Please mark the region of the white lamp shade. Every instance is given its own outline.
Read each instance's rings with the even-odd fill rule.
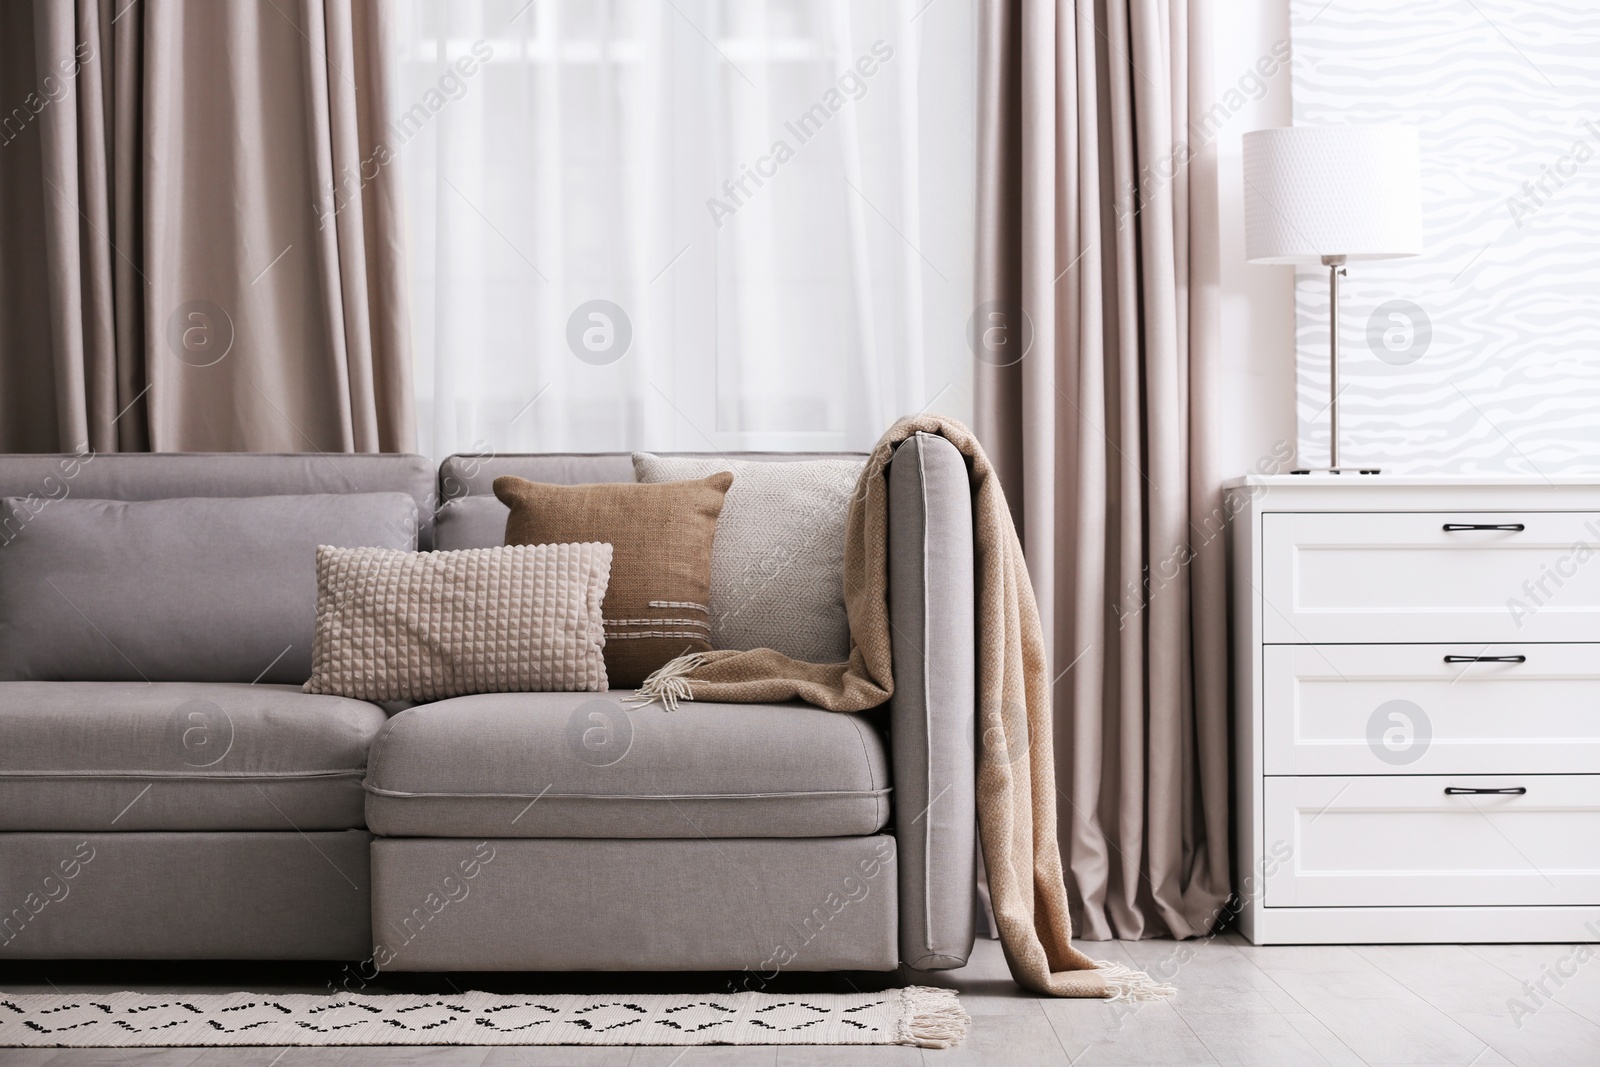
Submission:
[[[1408,126],[1296,126],[1245,133],[1243,140],[1248,260],[1259,263],[1318,264],[1326,256],[1342,256],[1351,261],[1385,259],[1421,254],[1420,169],[1417,130]]]

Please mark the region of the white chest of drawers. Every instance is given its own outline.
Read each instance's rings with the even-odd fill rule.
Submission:
[[[1232,567],[1238,922],[1254,943],[1600,941],[1600,479],[1284,476],[1242,478],[1227,485]]]

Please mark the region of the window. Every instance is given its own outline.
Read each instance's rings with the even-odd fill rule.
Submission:
[[[401,9],[391,134],[405,177],[421,449],[439,457],[452,451],[866,449],[897,416],[924,409],[969,418],[972,361],[964,339],[972,289],[975,122],[975,9],[972,0],[864,4],[833,0],[766,2],[488,0],[443,4],[421,0]]]

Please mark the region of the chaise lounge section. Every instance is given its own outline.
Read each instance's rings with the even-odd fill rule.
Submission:
[[[105,455],[0,457],[0,641],[0,958],[360,959],[370,952],[370,860],[361,786],[369,745],[387,719],[383,709],[366,702],[301,693],[315,611],[314,548],[322,535],[403,547],[431,544],[434,469],[413,456]],[[160,515],[108,507],[107,502],[166,502]],[[296,635],[274,644],[286,624]],[[231,544],[208,543],[226,530]]]

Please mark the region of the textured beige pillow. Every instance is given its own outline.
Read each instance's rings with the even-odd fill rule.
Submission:
[[[372,548],[317,547],[318,597],[311,674],[304,691],[376,701],[427,701],[474,693],[517,691],[605,691],[608,687],[603,657],[602,603],[610,573],[612,545],[598,543],[569,543],[421,553]]]
[[[843,662],[849,655],[849,631],[843,595],[845,525],[851,497],[865,463],[859,458],[788,461],[754,461],[699,457],[660,457],[646,453],[632,454],[637,480],[652,483],[701,478],[720,470],[735,475],[717,522],[710,569],[711,645],[720,649],[772,648],[798,660],[817,663]]]

